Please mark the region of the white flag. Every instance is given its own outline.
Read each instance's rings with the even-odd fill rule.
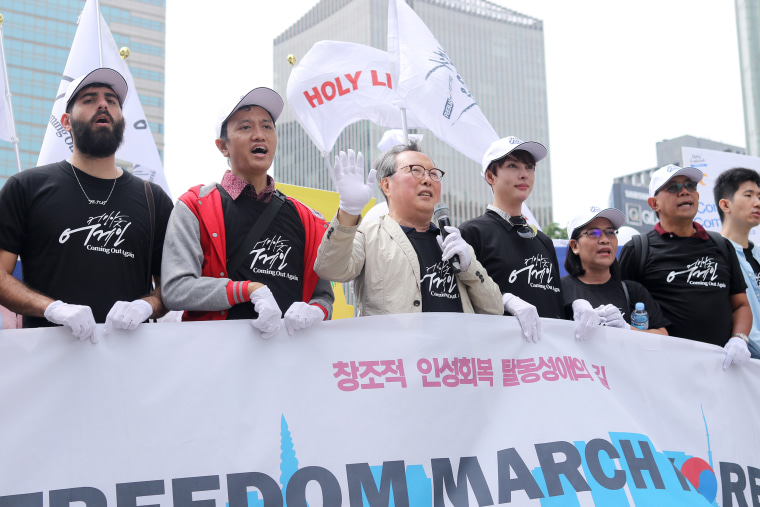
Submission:
[[[391,128],[402,127],[402,113],[399,106],[400,101],[388,68],[388,53],[372,47],[353,43],[332,41],[320,41],[314,45],[291,72],[287,86],[288,103],[296,118],[322,152],[330,152],[345,127],[361,120],[368,120],[380,126]],[[410,129],[423,126],[415,117],[407,112],[407,123]]]
[[[10,87],[8,82],[6,82],[7,70],[4,51],[0,51],[0,61],[2,64],[0,78],[0,140],[12,142],[15,135],[15,131],[11,106],[8,95],[8,91]],[[4,37],[0,26],[0,38]],[[2,42],[0,39],[0,47],[3,47]]]
[[[48,124],[38,159],[38,165],[43,165],[69,158],[73,151],[73,142],[69,133],[63,129],[60,119],[65,110],[64,94],[72,81],[100,67],[112,68],[122,74],[128,85],[129,91],[122,110],[126,125],[123,142],[116,154],[116,158],[131,162],[134,166],[135,175],[160,185],[167,194],[171,196],[157,148],[141,105],[129,68],[120,55],[114,39],[103,17],[100,15],[100,25],[103,61],[101,66],[99,59],[98,28],[98,14],[95,0],[87,0],[82,13]]]
[[[481,111],[449,57],[428,28],[404,0],[389,0],[388,49],[391,60],[391,74],[396,83],[396,90],[411,110],[436,136],[461,153],[480,164],[487,149],[499,137]]]

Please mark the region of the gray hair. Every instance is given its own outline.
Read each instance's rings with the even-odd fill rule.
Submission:
[[[409,151],[417,152],[429,157],[419,146],[417,142],[410,139],[407,145],[396,145],[383,153],[373,162],[373,167],[377,172],[376,179],[379,186],[383,179],[387,177],[392,177],[396,170],[396,155]],[[381,191],[386,200],[388,200],[387,196]]]

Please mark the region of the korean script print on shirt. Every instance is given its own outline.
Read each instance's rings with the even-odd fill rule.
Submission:
[[[432,229],[421,233],[410,229],[406,233],[418,256],[421,277],[420,284],[422,299],[422,312],[462,312],[462,306],[456,277],[449,262],[441,259],[442,252],[436,240],[438,229]]]

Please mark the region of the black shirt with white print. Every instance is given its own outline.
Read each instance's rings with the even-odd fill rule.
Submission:
[[[659,304],[665,318],[671,322],[667,329],[670,335],[722,346],[730,339],[733,330],[731,295],[745,292],[746,287],[741,269],[734,248],[728,243],[725,249],[729,258],[725,259],[713,238],[679,237],[669,233],[661,234],[654,230],[647,234],[649,244],[644,273],[638,273],[639,260],[636,256],[632,241],[623,246],[620,257],[621,278],[639,281]]]
[[[753,254],[754,245],[750,240],[748,248],[743,248],[743,252],[747,261],[751,266],[754,277],[755,282],[760,288],[760,262],[755,258]]]
[[[442,260],[442,251],[436,239],[440,230],[432,224],[426,232],[418,232],[413,228],[401,226],[414,248],[418,258],[421,278],[420,284],[423,312],[449,312],[462,313],[463,309],[456,277],[449,262]]]
[[[551,318],[563,318],[564,314],[559,267],[555,250],[550,238],[540,231],[532,238],[519,237],[517,231],[490,205],[488,210],[485,214],[463,223],[459,226],[463,239],[474,248],[476,257],[486,269],[489,275],[499,286],[502,293],[510,293],[535,306],[540,317]]]

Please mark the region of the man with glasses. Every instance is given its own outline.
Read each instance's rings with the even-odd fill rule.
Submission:
[[[698,168],[669,165],[656,170],[650,181],[648,203],[660,220],[649,233],[626,244],[621,253],[620,261],[622,278],[636,281],[644,285],[659,304],[666,319],[672,323],[666,327],[670,335],[722,346],[726,352],[724,367],[745,362],[750,356],[747,343],[752,324],[752,314],[745,291],[746,287],[734,249],[718,233],[709,233],[698,223],[694,221],[699,205],[698,185],[704,175]]]
[[[553,318],[563,318],[564,313],[558,261],[552,241],[548,236],[528,225],[522,210],[523,204],[530,194],[535,184],[535,165],[547,156],[547,149],[538,142],[525,142],[515,137],[507,137],[494,142],[485,153],[482,164],[482,175],[493,191],[494,199],[483,215],[463,223],[460,227],[463,238],[472,246],[477,257],[499,286],[502,294],[503,314],[517,317],[526,340],[536,343],[540,338],[540,317]],[[579,339],[583,338],[600,322],[592,311],[577,318],[582,319],[576,335]]]
[[[363,155],[350,150],[335,159],[335,182],[340,195],[340,207],[322,240],[314,267],[319,277],[338,282],[353,281],[359,316],[402,313],[431,312],[457,312],[501,314],[500,291],[455,227],[445,227],[448,234],[443,240],[438,228],[431,223],[436,203],[440,200],[443,173],[415,144],[395,146],[382,154],[376,161],[365,182]],[[389,213],[378,220],[359,224],[361,212],[373,195],[377,175],[380,181],[379,186],[388,203]],[[458,255],[460,271],[455,271],[450,260]]]

